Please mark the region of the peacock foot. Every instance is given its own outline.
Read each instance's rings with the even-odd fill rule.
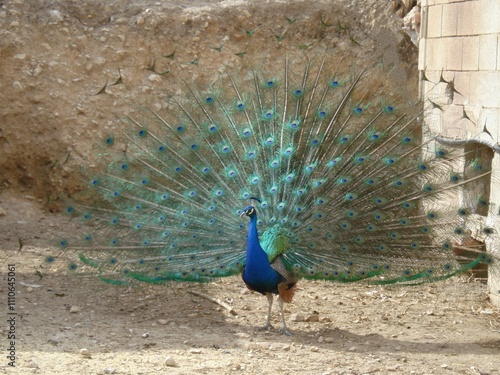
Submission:
[[[265,330],[269,331],[274,330],[274,328],[270,323],[266,323],[264,326],[258,327],[258,330],[267,331]]]
[[[286,327],[283,327],[279,329],[278,332],[284,335],[290,336],[293,335]]]

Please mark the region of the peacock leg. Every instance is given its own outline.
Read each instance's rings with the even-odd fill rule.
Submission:
[[[266,323],[263,327],[260,328],[263,330],[268,330],[273,329],[273,327],[270,322],[271,317],[271,313],[273,302],[273,295],[270,293],[266,293],[266,296],[268,300],[269,305],[268,310],[267,318]]]
[[[279,298],[278,296],[278,301],[280,308],[281,315],[282,321],[282,328],[280,329],[279,330],[280,333],[287,335],[292,335],[292,333],[287,329],[284,314],[283,305],[283,301],[280,296]]]

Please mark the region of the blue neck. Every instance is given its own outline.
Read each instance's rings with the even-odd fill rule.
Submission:
[[[250,219],[247,242],[246,257],[246,264],[243,276],[245,282],[251,285],[259,285],[261,289],[264,284],[266,285],[266,290],[273,291],[276,287],[281,278],[281,277],[270,265],[267,254],[265,252],[262,248],[259,242],[257,228],[257,218],[255,214]]]
[[[255,259],[256,257],[259,258],[263,255],[261,253],[267,256],[263,250],[261,246],[258,238],[257,223],[257,216],[255,215],[250,218],[250,222],[248,231],[247,246],[246,256],[247,258],[247,263]]]

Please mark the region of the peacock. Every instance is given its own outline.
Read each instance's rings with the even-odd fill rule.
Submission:
[[[166,284],[173,281],[204,282],[239,274],[248,288],[267,297],[269,310],[264,328],[271,329],[271,310],[275,294],[281,310],[282,333],[288,334],[282,304],[291,302],[299,279],[322,280],[344,283],[353,282],[412,285],[443,280],[470,269],[480,263],[494,263],[491,255],[477,250],[466,256],[458,248],[470,235],[469,218],[478,206],[489,205],[486,197],[464,199],[459,193],[476,180],[487,175],[478,159],[471,161],[463,150],[448,149],[422,126],[423,105],[410,102],[393,87],[383,95],[382,70],[374,68],[357,71],[351,66],[332,67],[327,57],[295,58],[287,56],[281,63],[264,63],[215,78],[207,85],[186,85],[185,96],[167,96],[163,110],[139,105],[130,109],[118,134],[106,136],[96,147],[95,157],[102,167],[85,172],[86,189],[64,211],[87,225],[79,237],[59,239],[56,252],[45,258],[51,266],[62,265],[72,274],[94,275],[104,282],[119,285],[129,285],[139,282]],[[483,228],[485,235],[493,234],[493,228]]]

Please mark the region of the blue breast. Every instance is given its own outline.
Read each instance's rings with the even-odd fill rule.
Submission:
[[[272,268],[269,262],[268,257],[260,245],[256,225],[257,219],[256,214],[250,218],[250,222],[247,241],[246,258],[246,265],[243,274],[243,280],[251,289],[261,293],[278,293],[277,285],[285,279],[282,276]]]

